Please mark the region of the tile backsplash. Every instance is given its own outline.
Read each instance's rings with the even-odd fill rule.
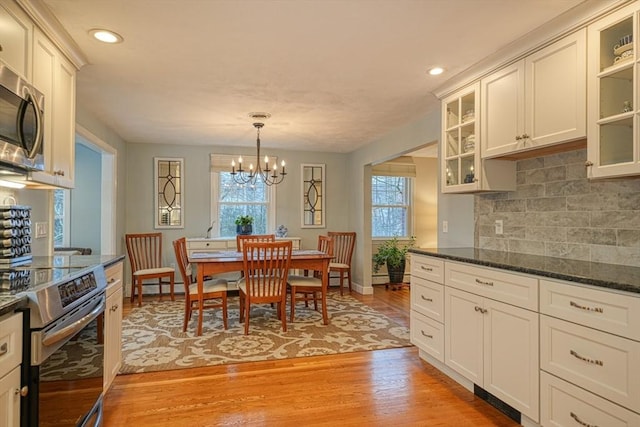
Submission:
[[[582,149],[543,157],[517,161],[517,191],[481,194],[475,195],[475,246],[480,248],[626,265],[640,266],[640,177],[588,180],[585,166],[586,150]],[[495,220],[503,220],[503,235],[496,235]]]

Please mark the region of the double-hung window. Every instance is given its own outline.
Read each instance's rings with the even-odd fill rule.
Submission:
[[[411,236],[412,200],[412,183],[411,178],[402,176],[394,176],[372,175],[371,187],[372,195],[372,238],[399,237],[406,237]]]
[[[275,228],[275,186],[267,186],[259,178],[255,185],[243,184],[245,185],[235,183],[230,172],[232,156],[222,155],[211,155],[211,220],[213,225],[211,237],[236,237],[235,219],[241,215],[249,215],[254,218],[253,229],[253,234],[265,234],[272,233]]]

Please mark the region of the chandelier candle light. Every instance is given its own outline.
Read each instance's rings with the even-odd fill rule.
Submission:
[[[231,174],[235,182],[239,184],[246,184],[255,185],[259,178],[268,186],[281,183],[286,175],[285,164],[284,159],[281,163],[282,170],[278,173],[276,162],[273,162],[272,168],[270,168],[268,155],[264,157],[264,170],[260,164],[260,129],[264,126],[264,122],[254,122],[253,125],[257,130],[257,152],[256,156],[257,166],[255,169],[253,164],[249,164],[249,171],[243,170],[243,160],[240,156],[238,160],[237,169],[235,160],[232,160],[232,170]],[[272,116],[268,113],[250,113],[249,116],[255,120],[265,120]]]

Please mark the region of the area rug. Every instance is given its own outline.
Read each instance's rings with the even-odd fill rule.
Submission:
[[[142,307],[134,309],[123,321],[123,364],[119,373],[126,374],[168,370],[236,363],[385,349],[410,346],[408,328],[397,324],[384,315],[350,296],[329,293],[327,304],[331,324],[323,326],[321,314],[301,303],[297,304],[295,323],[287,322],[287,332],[282,332],[281,323],[276,316],[275,310],[268,305],[252,305],[249,335],[244,336],[243,325],[239,323],[238,297],[229,298],[228,329],[224,331],[221,309],[205,310],[203,320],[203,336],[195,336],[198,313],[194,313],[186,333],[182,332],[184,309],[184,301],[146,302]]]

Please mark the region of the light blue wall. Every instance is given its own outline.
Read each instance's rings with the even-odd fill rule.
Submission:
[[[101,246],[101,231],[100,227],[101,215],[101,154],[81,144],[76,144],[75,151],[75,188],[70,193],[71,210],[70,215],[70,246],[77,247],[91,248],[93,254],[99,254]]]
[[[132,143],[127,145],[126,171],[126,211],[125,228],[127,233],[154,232],[154,200],[153,171],[154,157],[175,157],[184,159],[184,185],[185,227],[177,229],[163,229],[163,258],[167,265],[175,261],[171,241],[181,237],[203,237],[211,221],[210,216],[211,193],[210,188],[210,153],[223,154],[248,155],[255,154],[255,148],[223,147]],[[331,230],[345,230],[348,226],[347,210],[350,184],[347,180],[348,168],[347,155],[332,153],[270,150],[263,148],[264,153],[286,160],[288,173],[283,183],[279,184],[276,189],[276,224],[283,224],[287,226],[289,235],[303,238],[301,244],[303,248],[315,248],[317,244],[317,236]],[[302,190],[300,167],[301,163],[322,163],[326,165],[326,188],[327,192],[326,207],[326,215],[327,227],[318,229],[301,228]]]
[[[115,254],[124,254],[126,251],[124,244],[125,224],[125,202],[126,172],[125,163],[127,148],[127,144],[101,120],[83,109],[78,104],[76,112],[76,122],[84,127],[103,142],[111,146],[117,151],[116,160],[117,173],[116,180],[116,246]]]

